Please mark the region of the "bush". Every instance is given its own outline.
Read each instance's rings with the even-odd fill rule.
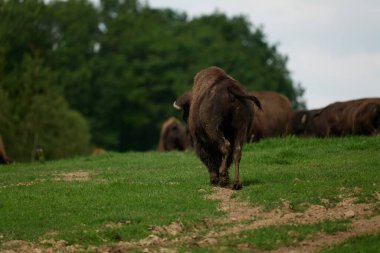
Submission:
[[[88,125],[85,119],[77,112],[71,109],[63,96],[51,87],[50,83],[54,82],[54,74],[48,69],[42,68],[38,60],[26,57],[22,64],[21,70],[14,74],[7,75],[7,78],[0,79],[0,133],[4,140],[6,150],[10,158],[17,161],[29,161],[34,159],[35,151],[39,148],[43,150],[44,159],[56,159],[89,153],[90,140],[91,138]]]

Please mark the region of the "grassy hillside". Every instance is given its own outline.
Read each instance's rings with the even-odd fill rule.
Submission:
[[[302,139],[294,138],[266,140],[257,145],[250,145],[246,147],[244,161],[242,166],[243,184],[248,185],[240,195],[255,203],[271,207],[277,206],[284,199],[288,200],[294,208],[299,208],[300,204],[307,202],[313,204],[321,204],[321,198],[339,201],[339,195],[346,197],[348,195],[358,197],[361,201],[374,200],[373,193],[380,190],[380,136],[378,137],[352,137],[329,139]]]
[[[168,238],[195,233],[206,234],[211,230],[225,229],[229,225],[210,222],[226,215],[218,207],[219,201],[205,198],[215,190],[208,183],[208,173],[192,151],[182,152],[109,153],[102,155],[43,163],[17,164],[0,167],[0,250],[12,248],[11,240],[24,240],[44,248],[50,245],[45,242],[64,240],[66,245],[73,245],[85,251],[89,250],[88,246],[113,245],[120,241],[137,242],[150,236],[155,227],[177,223],[182,227],[175,233],[169,233]],[[347,198],[355,198],[355,203],[371,203],[375,206],[372,216],[379,214],[380,170],[380,136],[374,137],[351,137],[336,139],[302,139],[296,138],[270,139],[245,146],[241,166],[243,190],[233,193],[232,199],[249,202],[251,206],[262,206],[267,212],[285,205],[294,212],[304,212],[312,205],[333,207]],[[322,222],[300,226],[276,224],[262,228],[241,231],[233,237],[217,237],[217,243],[187,243],[177,249],[185,251],[245,251],[238,245],[243,245],[264,250],[293,245],[320,232],[333,233],[350,230],[351,221],[346,219]],[[352,238],[347,245],[340,245],[344,250],[361,248],[365,250],[368,241],[380,248],[379,235]],[[327,252],[340,252],[333,247]]]

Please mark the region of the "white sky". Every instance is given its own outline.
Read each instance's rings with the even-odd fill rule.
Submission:
[[[251,23],[255,26],[263,25],[269,44],[278,44],[279,53],[289,56],[288,66],[293,80],[300,83],[306,90],[304,95],[308,108],[322,107],[335,101],[352,99],[362,97],[380,97],[380,0],[194,0],[190,1],[178,0],[147,0],[148,5],[155,8],[169,8],[187,13],[189,17],[212,13],[217,10],[230,16],[243,14],[248,17]]]

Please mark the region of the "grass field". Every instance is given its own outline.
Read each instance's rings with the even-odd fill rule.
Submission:
[[[228,194],[228,198],[208,198],[220,189],[209,186],[207,171],[193,152],[143,152],[113,153],[44,163],[16,164],[0,167],[0,251],[10,249],[17,251],[38,249],[42,251],[52,249],[57,252],[66,250],[83,251],[111,251],[118,247],[122,251],[138,251],[158,252],[161,248],[171,252],[242,252],[256,250],[262,251],[292,249],[298,250],[303,245],[310,245],[305,251],[340,252],[380,252],[380,226],[377,222],[380,212],[380,136],[374,137],[355,137],[324,139],[301,139],[292,137],[280,139],[269,139],[245,146],[241,163],[242,190]],[[328,240],[337,239],[332,243],[322,243],[323,247],[312,248],[313,242],[324,239]],[[317,210],[323,210],[325,216],[317,216]],[[261,211],[252,211],[259,206]]]

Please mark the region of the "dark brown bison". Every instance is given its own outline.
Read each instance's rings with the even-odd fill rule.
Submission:
[[[3,141],[1,135],[0,137],[0,164],[8,164],[12,162],[7,155],[5,149]]]
[[[338,136],[342,136],[355,134],[368,135],[380,133],[380,98],[364,98],[360,99],[333,103],[321,109],[311,111],[308,116],[304,127],[304,134],[321,137]]]
[[[263,111],[259,110],[255,107],[256,111],[248,141],[257,141],[261,139],[261,138],[277,136],[283,136],[289,133],[290,127],[290,122],[292,118],[293,112],[292,106],[288,98],[280,93],[269,91],[265,91],[261,92],[251,92],[250,94],[256,97],[260,100]]]
[[[241,189],[242,186],[240,181],[239,168],[243,145],[246,140],[254,114],[252,101],[261,109],[260,101],[255,97],[248,94],[240,83],[227,74],[221,69],[217,67],[209,67],[197,73],[195,77],[189,104],[188,127],[193,141],[195,152],[208,169],[210,177],[210,183],[214,185],[218,184],[223,187],[227,186],[229,183],[228,169],[234,159],[235,166],[235,181],[232,189]],[[173,106],[183,109],[176,101]]]
[[[163,123],[160,134],[160,139],[159,143],[158,148],[159,151],[163,151],[178,150],[182,151],[186,149],[189,145],[189,143],[185,128],[179,120],[174,117],[170,117]]]

